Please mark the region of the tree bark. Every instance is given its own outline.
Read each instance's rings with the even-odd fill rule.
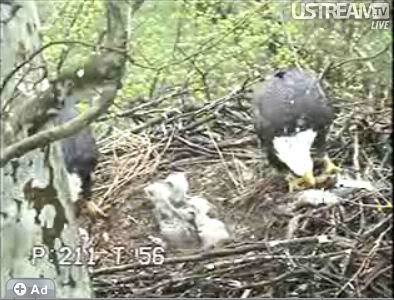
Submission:
[[[41,55],[41,44],[39,34],[40,23],[35,1],[9,0],[0,2],[1,24],[1,39],[0,43],[1,63],[0,89],[1,97],[1,173],[0,231],[1,247],[0,282],[1,297],[5,296],[4,286],[9,278],[31,278],[40,277],[54,279],[56,286],[56,296],[62,298],[76,298],[93,297],[86,266],[73,265],[77,259],[75,251],[79,246],[78,237],[71,195],[60,144],[57,140],[73,134],[95,119],[112,104],[125,68],[127,37],[125,26],[127,17],[131,15],[127,4],[122,1],[108,1],[107,9],[108,19],[107,37],[104,49],[98,55],[92,56],[82,68],[85,75],[79,78],[72,74],[62,74],[56,82],[72,81],[72,92],[76,94],[99,88],[102,92],[92,110],[83,116],[55,128],[50,111],[58,107],[53,91],[53,85],[45,77],[45,62]],[[46,254],[42,259],[31,259],[36,246],[44,247]],[[62,261],[66,253],[59,252],[63,247],[72,250],[73,254],[66,262]],[[117,51],[107,50],[110,46]]]

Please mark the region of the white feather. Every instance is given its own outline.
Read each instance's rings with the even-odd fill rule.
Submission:
[[[67,176],[70,188],[72,202],[76,202],[79,198],[79,196],[82,191],[82,182],[78,174],[74,173],[67,173]]]
[[[198,214],[204,214],[204,215],[208,214],[211,209],[213,209],[213,207],[211,203],[207,200],[201,197],[195,196],[191,196],[193,197],[188,197],[187,200],[188,205],[192,206],[196,210]]]
[[[197,214],[195,219],[198,230],[199,235],[201,239],[203,249],[207,249],[229,239],[230,239],[230,235],[227,229],[225,224],[221,221],[217,219],[211,218],[204,214]]]
[[[291,169],[296,175],[303,176],[305,173],[313,170],[313,162],[310,150],[315,138],[317,133],[311,129],[309,129],[298,133],[293,136],[287,136],[275,137],[273,140],[273,145],[276,152],[277,157]]]

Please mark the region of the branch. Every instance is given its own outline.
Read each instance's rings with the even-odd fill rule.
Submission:
[[[236,248],[222,249],[208,251],[193,255],[178,257],[167,258],[163,264],[167,265],[188,262],[195,262],[213,258],[224,257],[233,255],[244,254],[253,251],[268,249],[279,246],[284,247],[294,245],[299,245],[311,243],[327,243],[334,244],[340,241],[340,237],[333,236],[331,239],[325,235],[322,236],[306,237],[290,239],[256,243]],[[92,276],[96,276],[106,274],[111,274],[122,271],[138,268],[152,267],[157,266],[155,263],[144,264],[136,263],[127,264],[97,269],[92,272]]]
[[[104,49],[100,54],[91,56],[82,68],[78,68],[73,72],[65,72],[52,83],[52,88],[48,89],[36,97],[24,103],[8,121],[11,128],[9,138],[18,136],[18,132],[27,127],[30,136],[7,147],[4,151],[0,161],[0,166],[4,166],[12,158],[19,157],[28,151],[65,137],[77,132],[94,120],[111,105],[116,94],[116,90],[119,88],[126,61],[127,36],[124,19],[128,12],[124,8],[124,2],[116,1],[107,1],[107,16],[108,22],[107,35],[104,43],[104,47],[100,46],[99,49]],[[51,115],[50,108],[58,109],[70,93],[77,94],[87,92],[103,85],[99,104],[88,113],[70,122],[70,127],[66,124],[35,134],[49,119]],[[77,43],[96,48],[98,46],[82,42],[55,42],[46,45],[33,53],[28,59],[17,66],[13,71],[8,74],[2,84],[2,90],[16,72],[49,46],[57,44],[70,44]],[[61,96],[55,95],[53,87],[64,85],[64,92]],[[83,74],[78,74],[81,69]]]
[[[57,41],[55,42],[51,42],[43,46],[31,54],[28,58],[13,69],[4,79],[0,86],[0,97],[5,89],[5,87],[10,80],[19,70],[32,61],[35,57],[41,53],[46,49],[52,46],[59,45],[80,45],[94,49],[97,49],[97,45],[85,42],[79,41]],[[123,55],[130,63],[134,63],[133,59],[130,57],[124,49],[120,48],[104,46],[100,46],[98,50],[106,50],[114,52]]]
[[[362,61],[367,61],[372,60],[378,57],[383,54],[388,50],[389,50],[391,43],[388,43],[385,47],[385,48],[373,55],[364,57],[357,57],[344,60],[336,64],[331,68],[337,68],[343,65],[351,62]]]
[[[116,94],[117,89],[115,84],[104,87],[100,98],[98,101],[99,104],[92,108],[89,112],[78,117],[67,123],[38,133],[32,136],[28,137],[5,148],[0,159],[0,167],[4,167],[11,159],[19,157],[31,150],[45,146],[50,143],[74,134],[82,129],[95,119],[102,113],[107,110],[110,105],[112,104]]]
[[[332,62],[328,63],[328,64],[321,73],[319,77],[319,81],[320,80],[325,76],[328,71],[333,69],[338,68],[345,64],[353,62],[360,62],[372,60],[378,57],[383,54],[390,49],[390,47],[391,43],[388,43],[385,47],[385,48],[373,55],[364,57],[356,57],[348,59],[343,60],[335,64]]]
[[[143,4],[145,0],[134,0],[134,4],[132,6],[132,14],[134,15],[140,8]]]

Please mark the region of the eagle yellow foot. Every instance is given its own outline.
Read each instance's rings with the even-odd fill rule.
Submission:
[[[334,174],[342,172],[342,168],[339,167],[334,164],[331,159],[327,156],[326,155],[323,159],[324,161],[324,165],[325,167],[323,175],[324,174]]]
[[[385,205],[382,204],[381,200],[377,199],[375,201],[377,204],[377,208],[379,212],[383,212],[387,211],[388,212],[392,210],[393,208],[393,204],[391,202],[387,201]]]
[[[94,219],[96,219],[99,217],[103,218],[107,218],[108,217],[106,213],[93,202],[94,201],[88,200],[90,201],[86,201],[86,209],[88,216]]]
[[[314,177],[312,172],[309,172],[302,177],[294,177],[294,176],[290,174],[285,178],[288,182],[289,192],[293,192],[299,190],[305,189],[307,188],[314,187],[316,183],[316,181]]]

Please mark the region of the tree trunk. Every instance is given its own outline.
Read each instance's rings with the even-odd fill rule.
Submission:
[[[59,250],[61,246],[76,250],[78,238],[72,207],[69,198],[70,193],[59,141],[43,148],[30,151],[21,157],[14,159],[2,168],[1,207],[1,284],[3,289],[8,279],[22,277],[37,278],[41,277],[55,279],[57,297],[92,297],[87,269],[83,267],[62,265],[62,255],[50,255],[48,249]],[[38,31],[40,26],[35,1],[9,1],[9,3],[1,3],[1,64],[2,102],[2,117],[5,109],[5,115],[10,114],[28,98],[35,94],[38,89],[43,89],[48,82],[43,81],[33,89],[31,83],[43,77],[43,70],[33,71],[32,67],[45,66],[42,56],[38,55],[17,72],[11,79],[7,77],[15,66],[25,61],[33,53],[41,47]],[[26,130],[21,130],[17,137],[5,122],[4,127],[12,131],[7,133],[11,138],[8,142],[12,140],[20,140],[27,136]],[[42,246],[46,253],[43,258],[33,260],[32,256],[35,246]],[[10,98],[14,95],[16,90],[21,94],[8,104]],[[18,79],[27,74],[18,87]],[[5,297],[5,292],[2,288],[1,297]],[[8,80],[5,87],[4,80]],[[46,124],[46,128],[53,124]]]
[[[0,51],[1,55],[0,75],[1,111],[1,183],[0,230],[1,248],[0,283],[1,297],[5,296],[5,284],[9,278],[49,278],[54,280],[56,285],[56,296],[62,298],[88,298],[93,296],[86,266],[74,265],[80,260],[78,256],[79,242],[70,190],[61,149],[60,142],[47,143],[65,136],[59,136],[54,139],[52,134],[47,134],[41,143],[31,143],[26,147],[13,148],[14,152],[8,151],[13,145],[22,143],[36,136],[40,138],[54,126],[47,107],[43,108],[39,105],[48,105],[56,101],[47,79],[39,80],[45,77],[45,62],[40,54],[41,44],[38,30],[40,25],[35,1],[14,0],[0,1],[1,31]],[[80,122],[73,120],[65,131],[69,135],[79,129],[71,124],[87,124],[108,108],[116,94],[125,64],[124,54],[110,52],[101,57],[96,55],[90,66],[86,63],[85,75],[82,79],[85,84],[84,89],[104,85],[100,80],[106,80],[106,99],[87,117]],[[108,43],[113,42],[114,48],[121,49],[127,46],[127,35],[124,28],[124,18],[128,13],[127,5],[117,1],[108,2],[109,33]],[[45,250],[45,257],[33,259],[34,250],[38,247]],[[80,83],[74,82],[74,86],[82,87]],[[45,94],[41,100],[36,96]],[[113,76],[106,79],[103,74]],[[31,118],[35,115],[40,121]]]

